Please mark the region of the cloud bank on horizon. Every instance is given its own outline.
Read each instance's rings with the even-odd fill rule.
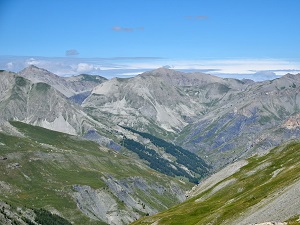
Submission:
[[[250,78],[255,80],[272,79],[289,72],[298,73],[300,69],[300,47],[299,43],[300,29],[294,29],[300,25],[299,7],[300,9],[300,0],[283,1],[265,0],[237,1],[207,0],[177,0],[172,2],[159,0],[143,1],[136,0],[116,1],[98,1],[92,0],[87,4],[84,0],[45,1],[29,0],[27,1],[0,1],[0,44],[0,69],[18,71],[29,65],[36,65],[62,76],[68,76],[82,73],[97,74],[109,77],[124,77],[133,76],[142,72],[164,66],[177,70],[186,71],[200,71],[223,77]],[[134,57],[136,56],[156,56],[154,57]]]
[[[6,70],[17,72],[28,66],[33,65],[46,69],[60,76],[70,76],[84,73],[89,74],[97,74],[108,78],[117,77],[131,77],[147,71],[162,67],[187,72],[203,72],[225,78],[250,79],[257,81],[274,79],[280,76],[288,73],[295,74],[300,73],[300,61],[283,59],[282,60],[274,59],[206,59],[192,60],[166,59],[157,57],[141,57],[97,58],[58,57],[36,57],[0,56],[0,68]],[[66,54],[71,56],[79,54],[76,49],[66,50]]]

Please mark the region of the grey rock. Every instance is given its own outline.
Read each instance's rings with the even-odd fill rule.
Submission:
[[[95,220],[100,220],[110,224],[129,224],[144,215],[152,215],[158,212],[162,209],[166,209],[169,207],[164,204],[162,198],[166,195],[174,201],[174,203],[185,201],[185,192],[176,184],[172,182],[167,185],[169,186],[164,186],[154,183],[150,183],[140,177],[130,177],[120,180],[108,175],[101,179],[107,184],[107,188],[95,189],[85,185],[74,185],[73,187],[74,191],[73,196],[76,201],[78,208],[86,215]]]

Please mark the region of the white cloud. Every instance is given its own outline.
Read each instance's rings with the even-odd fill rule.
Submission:
[[[197,69],[202,70],[209,69],[213,72],[223,74],[221,73],[228,74],[226,73],[235,74],[253,74],[253,71],[272,71],[276,73],[276,75],[281,75],[285,74],[284,71],[291,70],[300,70],[300,62],[288,60],[266,59],[227,59],[223,60],[215,59],[205,59],[203,60],[179,61],[173,64],[175,69]]]
[[[14,66],[13,62],[9,62],[6,64],[6,68],[9,70],[11,70],[15,67]]]
[[[40,61],[35,59],[36,58],[29,58],[28,61],[27,59],[25,63],[28,65],[39,65],[41,62]]]
[[[300,59],[295,59],[291,60],[285,59],[205,59],[191,60],[169,59],[140,57],[134,58],[127,57],[125,58],[88,58],[66,57],[55,58],[45,57],[10,57],[0,56],[0,69],[4,69],[16,72],[30,65],[34,65],[48,70],[58,75],[63,76],[77,75],[81,73],[96,74],[108,77],[119,76],[129,76],[136,75],[142,72],[147,71],[168,65],[171,65],[172,69],[186,71],[201,71],[219,76],[225,77],[230,75],[230,77],[248,77],[259,76],[263,79],[271,79],[265,71],[273,72],[277,75],[283,75],[287,73],[291,73],[295,74],[300,72]]]
[[[77,71],[78,73],[82,73],[93,72],[95,70],[100,70],[100,68],[91,64],[85,63],[79,63],[77,66],[76,72]]]

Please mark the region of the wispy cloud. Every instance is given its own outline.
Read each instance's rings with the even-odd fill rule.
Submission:
[[[74,56],[79,55],[79,52],[75,49],[68,49],[70,50],[66,50],[65,55],[68,56]]]
[[[193,60],[186,60],[170,59],[155,57],[126,57],[104,58],[90,58],[68,57],[32,57],[0,56],[0,69],[2,69],[17,72],[30,65],[34,65],[48,70],[58,75],[63,76],[77,75],[81,73],[96,74],[104,76],[108,78],[117,77],[128,77],[161,67],[164,67],[186,72],[203,72],[222,77],[231,77],[240,79],[247,78],[255,80],[265,80],[272,79],[285,74],[290,73],[296,74],[300,72],[300,59],[245,59],[241,58],[233,59],[215,59],[213,58]]]
[[[136,30],[142,31],[143,29],[144,31],[144,27],[138,27],[134,28],[128,27],[115,26],[111,28],[113,29],[111,30],[118,32],[132,32]]]
[[[196,16],[186,16],[185,18],[189,20],[204,20],[208,19],[208,16],[203,15],[200,15]]]

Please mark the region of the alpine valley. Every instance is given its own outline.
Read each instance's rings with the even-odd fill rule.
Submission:
[[[300,74],[288,74],[277,79],[260,82],[249,80],[226,79],[202,73],[185,73],[164,68],[146,72],[131,78],[114,78],[109,80],[101,76],[84,74],[70,77],[61,77],[37,66],[30,66],[17,73],[0,70],[0,224],[8,225],[13,224],[85,224],[89,225],[104,224],[210,224],[299,224],[300,208]]]

